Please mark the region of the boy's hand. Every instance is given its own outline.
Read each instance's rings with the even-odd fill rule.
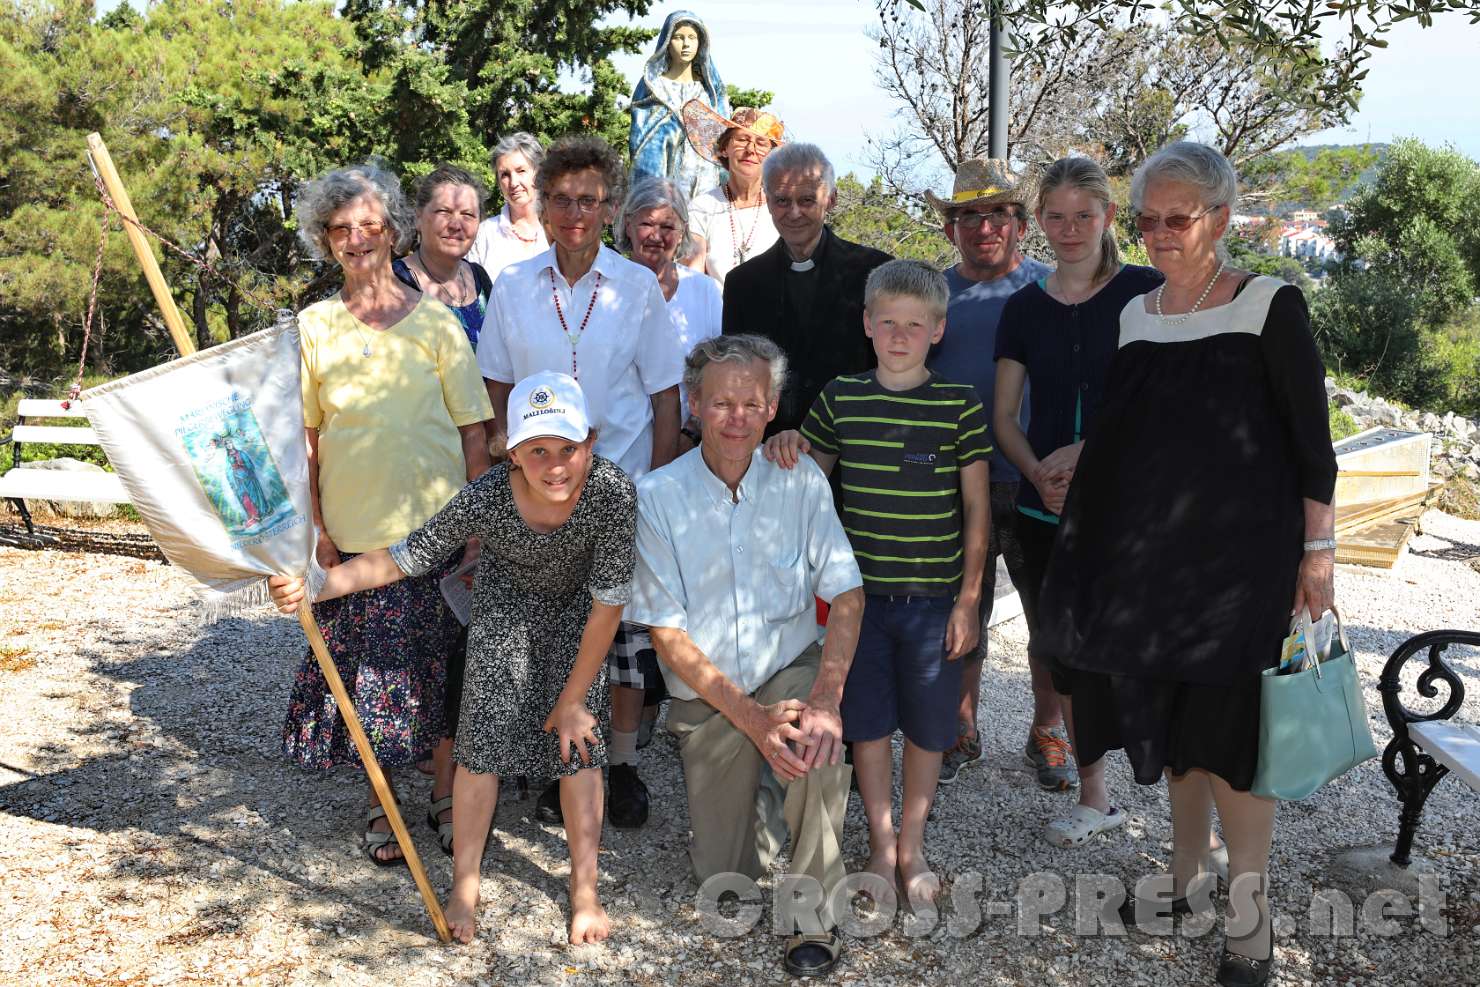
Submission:
[[[836,706],[816,705],[809,703],[802,713],[797,725],[806,738],[804,742],[808,748],[805,759],[807,768],[838,764],[843,752],[842,726],[840,712]]]
[[[958,600],[954,606],[948,619],[945,639],[946,661],[955,661],[976,647],[980,634],[980,619],[978,606],[968,601]]]
[[[594,746],[600,743],[595,731],[599,721],[591,714],[582,700],[567,700],[562,697],[544,723],[542,731],[557,733],[560,757],[563,764],[570,764],[572,746],[578,755],[582,764],[589,765],[591,761],[588,745]]]
[[[796,466],[801,456],[810,452],[810,443],[798,430],[787,430],[778,433],[765,441],[764,454],[767,459],[788,470]]]
[[[269,576],[268,583],[271,598],[280,611],[286,614],[290,614],[296,611],[304,596],[304,582],[300,577],[280,576]]]

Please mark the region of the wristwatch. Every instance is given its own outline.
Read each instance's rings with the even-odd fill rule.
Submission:
[[[1307,541],[1303,543],[1303,548],[1305,552],[1321,551],[1326,550],[1333,550],[1337,547],[1336,542],[1333,538],[1325,538]]]

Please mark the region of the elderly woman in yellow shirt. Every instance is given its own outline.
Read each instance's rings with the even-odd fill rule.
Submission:
[[[490,466],[481,423],[493,414],[470,348],[456,316],[446,306],[396,279],[391,258],[412,238],[413,219],[396,177],[371,163],[326,172],[307,186],[297,208],[301,237],[313,255],[337,263],[345,279],[339,293],[300,312],[303,402],[318,564],[326,570],[357,554],[393,545],[432,516],[465,484]],[[450,827],[450,742],[444,738],[444,697],[447,659],[458,627],[441,598],[438,582],[458,558],[427,575],[315,606],[315,614],[376,755],[387,768],[433,757],[438,767],[429,822]],[[306,656],[295,681],[284,731],[285,754],[305,767],[326,768],[359,760],[316,663]],[[364,839],[366,856],[379,866],[398,864],[405,860],[372,790]]]

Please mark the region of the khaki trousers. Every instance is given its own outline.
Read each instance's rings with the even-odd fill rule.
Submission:
[[[723,715],[702,700],[672,700],[666,722],[679,741],[693,835],[689,855],[699,883],[716,874],[736,872],[756,880],[766,872],[779,845],[772,833],[778,830],[775,799],[767,796],[765,782],[784,791],[781,813],[791,840],[791,873],[815,878],[828,896],[845,875],[840,843],[852,768],[845,763],[817,767],[793,782],[778,781],[751,740]],[[788,699],[806,700],[818,672],[821,648],[813,644],[752,694],[762,706]]]

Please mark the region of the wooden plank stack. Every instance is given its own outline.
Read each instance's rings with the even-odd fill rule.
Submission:
[[[1430,436],[1426,433],[1376,427],[1335,443],[1338,471],[1336,490],[1336,561],[1391,568],[1402,555],[1428,503],[1443,484],[1432,483],[1429,468]]]

